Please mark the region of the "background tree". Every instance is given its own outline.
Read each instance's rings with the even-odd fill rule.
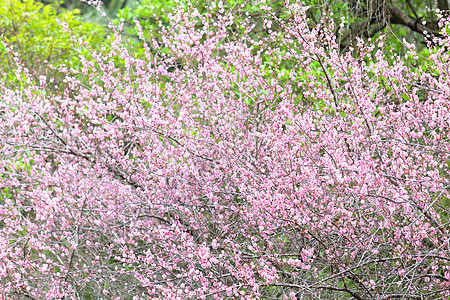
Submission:
[[[16,87],[18,79],[12,63],[15,60],[20,60],[23,68],[28,68],[37,82],[41,76],[54,79],[51,91],[57,86],[62,84],[59,74],[58,68],[62,66],[69,68],[78,68],[80,64],[78,55],[82,55],[94,51],[99,51],[102,46],[108,46],[108,42],[105,38],[105,30],[98,25],[77,20],[80,10],[66,11],[50,5],[45,5],[29,0],[25,1],[5,0],[0,2],[0,14],[3,16],[0,21],[0,31],[2,46],[2,50],[0,54],[0,64],[3,80]],[[89,47],[76,47],[74,40],[82,39]],[[61,26],[61,22],[66,24],[71,28],[69,33]],[[9,45],[7,50],[4,44]]]

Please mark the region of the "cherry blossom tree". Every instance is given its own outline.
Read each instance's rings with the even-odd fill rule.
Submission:
[[[141,39],[147,55],[137,59],[119,28],[111,25],[111,48],[80,57],[79,69],[58,67],[62,80],[41,76],[39,81],[13,56],[19,85],[14,88],[2,81],[0,108],[0,292],[7,297],[42,299],[408,299],[447,299],[450,295],[449,190],[450,117],[449,56],[445,49],[449,41],[445,31],[423,66],[413,65],[417,53],[412,45],[406,58],[384,51],[384,35],[370,42],[359,41],[346,53],[340,54],[335,25],[325,18],[316,27],[308,27],[304,5],[286,5],[287,19],[277,19],[277,30],[272,32],[270,20],[263,23],[269,35],[254,41],[247,22],[240,23],[240,38],[229,38],[237,17],[219,3],[211,3],[206,14],[200,14],[192,5],[182,4],[170,15],[171,29],[164,32],[162,41]],[[90,47],[81,40],[73,40],[76,48]],[[271,15],[271,7],[260,3],[261,8]]]

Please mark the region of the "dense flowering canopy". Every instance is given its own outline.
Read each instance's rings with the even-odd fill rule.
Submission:
[[[235,28],[234,16],[218,4],[213,4],[203,16],[190,5],[182,5],[171,15],[172,29],[163,33],[163,40],[143,40],[146,57],[134,58],[117,28],[112,27],[112,48],[80,58],[79,69],[60,68],[61,78],[35,78],[33,70],[25,70],[16,57],[18,86],[1,82],[0,125],[0,292],[11,297],[27,295],[37,299],[73,299],[85,297],[112,299],[338,299],[433,299],[450,297],[449,189],[450,117],[449,55],[443,50],[435,50],[427,59],[427,66],[412,66],[407,60],[417,54],[412,46],[405,59],[384,51],[383,36],[370,43],[361,42],[350,52],[340,54],[333,25],[326,20],[317,28],[308,28],[303,5],[286,5],[288,18],[278,20],[277,30],[270,30],[273,24],[265,22],[266,36],[254,41],[248,33],[253,29],[242,22],[238,38],[229,36]],[[445,35],[440,43],[447,44],[449,39]],[[87,46],[76,40],[77,47]]]

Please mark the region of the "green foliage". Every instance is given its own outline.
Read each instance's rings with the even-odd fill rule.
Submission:
[[[26,68],[36,71],[35,76],[44,75],[52,78],[57,76],[57,72],[47,69],[48,64],[58,67],[64,64],[68,67],[77,65],[79,53],[75,50],[80,47],[74,43],[72,37],[80,38],[93,47],[101,47],[105,42],[105,30],[96,25],[77,20],[78,10],[70,11],[58,10],[55,6],[42,4],[31,0],[5,0],[0,2],[0,31],[2,41],[13,51],[6,50],[4,45],[0,46],[0,67],[5,72],[3,76],[10,81],[15,81],[14,70],[16,66],[12,65],[13,52],[17,52],[19,58]],[[62,23],[67,23],[72,33],[67,32],[58,22],[57,18]],[[93,49],[82,48],[81,54],[88,52]]]

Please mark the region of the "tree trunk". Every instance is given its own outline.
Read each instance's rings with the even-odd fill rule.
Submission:
[[[441,10],[449,10],[448,0],[438,0],[437,3],[438,1],[437,5],[438,3],[438,8]]]

